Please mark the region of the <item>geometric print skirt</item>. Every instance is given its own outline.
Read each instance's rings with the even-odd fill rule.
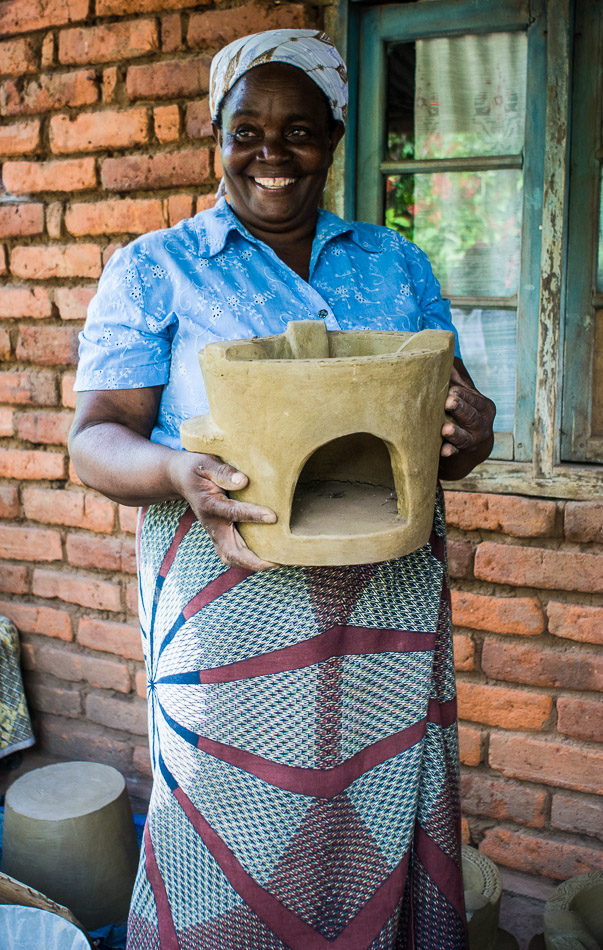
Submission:
[[[431,543],[398,560],[348,567],[286,567],[254,573],[220,562],[211,541],[184,501],[168,502],[142,509],[138,534],[141,623],[148,679],[150,730],[154,783],[128,925],[128,950],[467,950],[461,868],[458,745],[442,493],[438,491]]]

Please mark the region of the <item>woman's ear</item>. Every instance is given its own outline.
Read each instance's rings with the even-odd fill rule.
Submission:
[[[337,121],[334,125],[329,134],[330,142],[330,149],[332,155],[345,133],[345,126],[343,122]]]
[[[219,147],[221,148],[223,139],[222,132],[222,128],[215,123],[212,123],[212,133],[215,140]]]

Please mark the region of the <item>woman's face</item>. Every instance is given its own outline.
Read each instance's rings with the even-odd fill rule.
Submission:
[[[231,204],[236,214],[251,231],[288,232],[314,222],[334,150],[344,131],[342,122],[332,127],[326,100],[315,83],[296,67],[275,63],[253,68],[235,84],[223,102],[221,128],[214,127],[214,133],[221,149],[223,172]]]

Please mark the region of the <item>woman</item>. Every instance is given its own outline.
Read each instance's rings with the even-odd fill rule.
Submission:
[[[129,924],[128,948],[223,950],[457,948],[466,947],[458,839],[458,756],[441,504],[435,510],[433,544],[397,561],[346,568],[275,568],[248,550],[236,529],[238,521],[274,522],[271,510],[233,500],[226,493],[245,485],[247,476],[214,457],[180,451],[179,422],[207,410],[196,354],[207,341],[283,332],[288,319],[325,318],[329,328],[452,328],[425,255],[391,230],[341,220],[318,209],[329,166],[344,129],[347,98],[345,67],[328,38],[315,30],[279,30],[244,38],[224,49],[212,63],[210,103],[229,201],[163,232],[142,237],[113,257],[104,274],[82,337],[76,417],[69,447],[82,482],[127,505],[143,506],[139,535],[140,615],[148,676],[154,785]],[[453,420],[443,427],[441,476],[460,478],[490,453],[494,405],[478,393],[457,358],[446,405]]]

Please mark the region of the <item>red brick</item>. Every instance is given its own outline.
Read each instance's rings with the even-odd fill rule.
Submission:
[[[83,617],[79,623],[77,638],[80,644],[95,650],[112,653],[127,659],[143,660],[140,627],[135,625],[111,622],[89,617]]]
[[[65,115],[53,116],[50,121],[50,142],[52,151],[57,154],[83,151],[88,152],[106,149],[128,148],[146,143],[148,139],[148,120],[146,110],[141,107],[128,110],[107,110],[91,113],[82,113],[72,118]]]
[[[572,689],[588,689],[599,690],[603,689],[603,656],[584,650],[569,646],[566,650],[561,647],[533,646],[522,643],[485,640],[482,652],[482,669],[487,676],[508,681],[546,687],[560,687]]]
[[[550,601],[547,606],[547,612],[549,620],[549,631],[556,636],[582,642],[589,642],[603,646],[603,607],[599,607]]]
[[[3,360],[9,360],[11,356],[11,343],[9,331],[5,328],[0,328],[0,358]]]
[[[73,640],[70,615],[64,611],[38,605],[22,603],[15,601],[0,601],[0,613],[13,621],[21,633],[34,633],[69,641]]]
[[[47,69],[55,63],[55,42],[53,33],[47,33],[42,42],[41,53],[41,66],[43,69]]]
[[[31,39],[20,38],[13,40],[6,40],[0,43],[0,73],[6,75],[20,76],[28,73],[37,72],[38,68],[36,50]]]
[[[547,792],[529,786],[472,771],[464,771],[461,780],[462,807],[464,812],[476,816],[491,817],[503,822],[509,820],[531,827],[543,827],[545,823],[547,802]]]
[[[171,13],[161,18],[161,47],[164,52],[175,52],[183,49],[181,17],[178,13]]]
[[[105,498],[79,491],[58,490],[38,488],[24,488],[23,493],[23,502],[26,518],[47,523],[81,527],[92,531],[108,533],[112,533],[114,522],[114,503]]]
[[[79,107],[96,103],[99,96],[94,70],[79,70],[68,73],[46,73],[24,82],[9,80],[4,83],[0,103],[0,114],[6,116],[45,113],[67,107]]]
[[[7,270],[7,258],[5,249],[4,245],[0,245],[0,274],[5,274]]]
[[[62,231],[63,205],[59,200],[48,204],[46,208],[46,228],[49,236],[53,238],[59,238],[63,236]]]
[[[598,794],[603,786],[603,751],[595,747],[562,740],[550,741],[542,737],[532,737],[522,733],[495,732],[491,734],[489,745],[489,763],[492,768],[511,778]]]
[[[134,583],[126,585],[125,593],[126,605],[128,611],[133,614],[138,614],[138,585]]]
[[[180,221],[191,217],[193,212],[193,198],[189,195],[173,195],[167,199],[169,224],[171,228]]]
[[[128,701],[99,693],[91,693],[86,700],[86,714],[89,719],[109,728],[122,730],[140,735],[146,735],[148,730],[147,721],[147,709],[146,702],[142,703],[137,699]]]
[[[459,751],[461,763],[468,766],[476,766],[481,762],[482,754],[482,741],[483,733],[480,729],[460,723],[458,728],[459,740]]]
[[[474,549],[472,543],[449,539],[447,543],[448,563],[450,576],[456,578],[471,578],[473,573]],[[198,203],[197,211],[202,210]]]
[[[0,558],[30,561],[56,561],[62,559],[62,548],[60,534],[55,531],[19,526],[0,525]]]
[[[577,552],[548,550],[543,548],[527,548],[514,545],[483,542],[477,547],[474,569],[476,578],[502,584],[551,589],[591,592],[603,592],[603,555]]]
[[[22,325],[17,345],[16,352],[17,359],[44,365],[76,365],[78,356],[78,328],[68,326]]]
[[[19,246],[13,249],[11,256],[11,268],[14,275],[27,279],[42,280],[53,278],[68,278],[77,277],[92,278],[99,277],[101,272],[101,261],[100,248],[94,244],[72,244],[74,245]]]
[[[461,843],[467,845],[471,844],[471,836],[469,824],[467,817],[461,817]]]
[[[50,684],[46,678],[42,679],[29,674],[25,679],[25,686],[28,703],[33,709],[55,715],[76,718],[80,716],[82,711],[82,702],[79,690]]]
[[[80,487],[85,487],[75,471],[72,461],[70,459],[69,464],[68,473],[70,482]]]
[[[589,741],[603,742],[603,727],[602,704],[600,699],[588,699],[566,696],[562,696],[557,699],[558,722],[557,726],[558,732]]]
[[[44,405],[56,405],[57,400],[56,391],[56,379],[54,373],[46,371],[19,370],[15,371],[6,371],[0,374],[0,401],[15,404]]]
[[[599,849],[589,848],[579,843],[570,843],[523,831],[514,831],[504,828],[493,828],[486,831],[478,849],[499,864],[533,874],[540,874],[553,879],[564,880],[573,876],[595,870],[603,870],[603,851]]]
[[[7,190],[14,193],[71,192],[94,189],[97,183],[94,157],[42,162],[22,161],[6,162],[3,166],[3,181]]]
[[[449,525],[465,530],[485,530],[501,532],[516,537],[530,537],[549,536],[555,534],[555,524],[557,512],[556,502],[513,496],[446,491],[446,520]]]
[[[59,62],[66,65],[85,65],[91,63],[101,63],[120,60],[129,60],[158,50],[159,44],[157,25],[153,19],[134,19],[129,21],[118,22],[90,27],[78,27],[62,31],[59,35]]]
[[[463,591],[451,591],[452,600],[453,622],[458,626],[504,634],[517,634],[527,636],[538,635],[544,631],[544,617],[540,602],[536,597],[527,598],[495,597]]]
[[[456,633],[453,638],[454,656],[455,669],[458,671],[470,671],[474,669],[475,665],[475,646],[471,636]]]
[[[29,577],[27,565],[15,565],[4,563],[0,567],[0,590],[4,593],[13,593],[22,594],[29,592]]]
[[[20,512],[20,507],[17,488],[11,485],[0,485],[0,517],[6,519],[12,519],[18,517]]]
[[[163,144],[177,140],[179,136],[180,116],[178,105],[159,106],[153,112],[155,134],[159,142]]]
[[[597,837],[603,840],[603,811],[601,807],[600,798],[591,799],[557,793],[553,796],[551,806],[551,825],[556,828],[578,834],[582,834]]]
[[[0,407],[0,437],[11,437],[14,433],[14,410],[6,407]]]
[[[460,718],[494,726],[500,726],[507,729],[542,729],[553,709],[553,702],[551,698],[539,693],[493,685],[466,681],[458,681],[457,688]]]
[[[568,502],[565,508],[564,525],[565,535],[568,540],[579,542],[594,542],[603,545],[603,502],[598,501],[590,502]]]
[[[131,750],[129,741],[119,739],[114,736],[107,736],[105,730],[91,723],[73,721],[68,719],[43,717],[38,726],[42,750],[62,758],[98,762],[112,766],[125,773],[129,772],[131,765]]]
[[[85,19],[88,13],[89,5],[89,0],[30,0],[26,3],[19,2],[14,0],[8,0],[0,5],[0,35],[7,35],[32,31],[67,24]]]
[[[35,153],[40,143],[40,120],[30,120],[0,126],[0,155],[9,156],[15,155],[20,156]]]
[[[164,61],[150,64],[132,66],[128,68],[126,83],[127,94],[130,100],[148,99],[152,100],[161,99],[188,98],[207,93],[209,80],[210,56],[201,56],[193,59]]]
[[[161,153],[151,156],[133,156],[106,159],[103,163],[101,175],[104,187],[110,190],[122,191],[173,187],[176,181],[180,187],[201,183],[206,180],[209,172],[208,150],[199,148],[170,153]]]
[[[222,47],[239,37],[256,32],[261,24],[261,29],[302,28],[306,25],[306,10],[303,3],[283,3],[279,5],[272,4],[268,6],[255,3],[247,3],[236,8],[236,16],[231,9],[218,9],[190,15],[187,39],[189,46]]]
[[[44,205],[36,203],[29,203],[25,204],[7,204],[0,207],[0,238],[17,237],[42,234],[44,230]]]
[[[49,317],[52,313],[52,308],[48,292],[45,288],[39,287],[34,288],[16,287],[5,285],[0,288],[0,318],[19,319],[28,317],[39,318]]]
[[[210,194],[199,195],[196,200],[196,213],[212,208],[213,208],[216,202],[215,192]],[[449,563],[451,574],[452,572],[452,566],[450,563],[450,559],[451,553],[450,548],[451,542],[448,542],[448,549]],[[470,548],[472,546],[468,545],[466,546]]]
[[[0,476],[18,479],[59,479],[64,477],[65,459],[63,453],[54,453],[35,450],[0,449]]]
[[[86,607],[102,610],[119,611],[121,607],[120,588],[118,584],[85,576],[41,569],[35,569],[33,577],[32,590],[37,596],[49,598],[58,598],[64,601],[77,604]]]
[[[185,122],[187,135],[192,139],[206,138],[212,136],[212,128],[209,107],[209,102],[206,97],[201,100],[188,104],[186,108],[186,118]]]
[[[133,765],[136,770],[145,774],[152,775],[152,769],[149,749],[148,745],[145,746],[135,746],[133,753]]]
[[[104,538],[81,534],[72,534],[67,537],[66,547],[67,559],[73,566],[85,568],[95,568],[112,571],[120,571],[136,574],[136,562],[134,544],[133,539],[122,539],[114,537]]]
[[[75,374],[64,374],[61,381],[61,401],[64,406],[71,408],[75,408],[76,401],[73,389],[75,381]]]
[[[136,671],[134,680],[135,690],[138,696],[146,700],[147,696],[147,676],[145,668]]]
[[[84,320],[86,317],[88,305],[95,294],[97,288],[93,287],[63,287],[55,289],[55,300],[60,315],[63,320]]]
[[[164,216],[161,201],[157,199],[118,199],[114,200],[73,204],[65,213],[65,224],[68,231],[75,236],[89,235],[120,234],[124,233],[143,234],[166,226],[167,222]]]
[[[106,103],[111,103],[117,100],[117,88],[120,76],[118,67],[114,66],[104,69],[102,77],[102,100]]]
[[[96,11],[98,16],[122,15],[155,12],[163,12],[173,9],[179,9],[199,4],[192,4],[190,0],[97,0],[96,7]]]
[[[113,241],[103,249],[102,258],[103,269],[104,268],[115,252],[125,246],[125,242]]]
[[[137,528],[138,514],[139,509],[134,507],[119,505],[119,520],[121,529],[126,532],[135,533]]]
[[[28,669],[43,673],[47,673],[62,679],[76,682],[87,681],[92,687],[116,690],[127,694],[130,690],[130,675],[127,665],[117,659],[93,656],[56,648],[46,644],[38,645],[27,644],[30,649],[24,655],[23,665]]]
[[[66,445],[69,431],[73,418],[73,412],[39,412],[19,414],[17,425],[17,434],[21,440],[42,444]]]

